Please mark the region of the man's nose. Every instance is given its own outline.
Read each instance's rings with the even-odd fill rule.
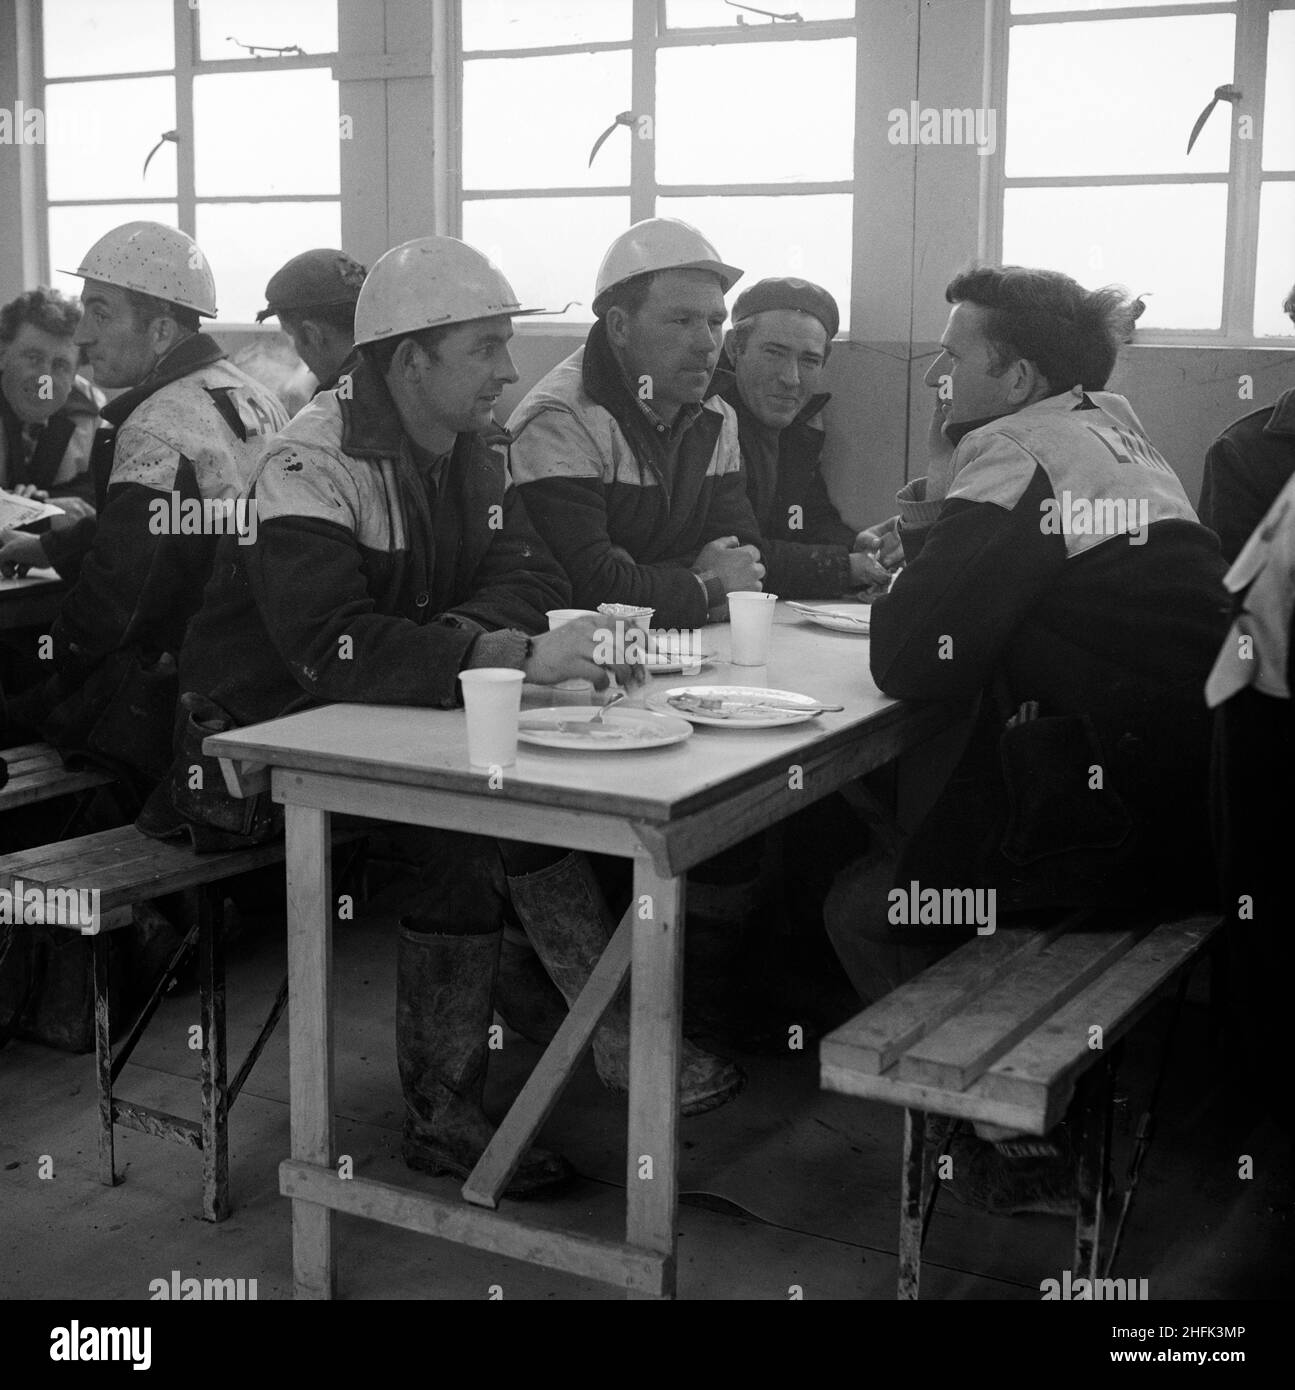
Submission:
[[[77,346],[84,346],[94,341],[93,335],[90,331],[87,319],[83,316],[76,329],[73,338],[73,344]]]
[[[946,354],[941,351],[924,376],[924,384],[930,387],[939,387],[941,377],[947,374],[947,361]]]
[[[519,380],[519,373],[508,349],[503,348],[500,360],[496,365],[495,375],[499,380],[508,384],[513,384]]]

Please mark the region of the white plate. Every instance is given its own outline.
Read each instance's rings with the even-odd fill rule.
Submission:
[[[600,706],[575,705],[523,712],[519,722],[519,741],[540,746],[578,751],[609,752],[637,751],[665,747],[686,740],[693,732],[691,724],[685,719],[668,711],[662,714],[646,710],[617,707],[606,711],[601,728],[597,725],[587,734],[580,731],[564,732],[556,727],[559,723],[584,721],[592,718]]]
[[[648,707],[699,724],[717,727],[750,729],[775,727],[802,722],[813,717],[821,701],[800,693],[768,688],[737,686],[698,686],[673,687],[654,693],[647,700]],[[669,702],[676,696],[692,696],[702,698],[718,698],[726,704],[726,714],[718,715],[676,707]],[[773,709],[767,705],[761,706],[762,700],[806,708]],[[740,713],[741,706],[749,708],[747,713]],[[735,707],[732,713],[727,712],[727,707]]]
[[[645,661],[649,674],[660,675],[697,672],[712,661],[713,653],[702,649],[696,638],[691,634],[661,630],[651,632],[649,648]]]
[[[815,607],[790,601],[787,606],[800,615],[819,625],[833,630],[853,633],[857,635],[870,635],[870,605],[863,604],[837,607]]]

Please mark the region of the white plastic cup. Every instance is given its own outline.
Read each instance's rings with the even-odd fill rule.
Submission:
[[[655,611],[653,608],[612,603],[604,603],[599,606],[598,614],[614,619],[623,619],[627,623],[638,628],[646,635],[651,629],[651,621]]]
[[[550,631],[583,617],[596,617],[600,616],[596,611],[571,608],[563,609],[547,610],[546,615]]]
[[[469,761],[472,766],[485,768],[510,766],[516,762],[521,694],[524,676],[521,670],[509,668],[475,668],[460,673],[466,715]]]
[[[741,591],[728,594],[731,643],[731,664],[745,666],[764,666],[768,663],[773,619],[777,595],[768,593]]]

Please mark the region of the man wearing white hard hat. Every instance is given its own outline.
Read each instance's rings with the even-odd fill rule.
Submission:
[[[265,454],[252,486],[259,522],[256,544],[222,550],[216,576],[181,657],[182,705],[188,716],[172,773],[138,823],[155,835],[186,825],[200,848],[245,843],[279,834],[277,810],[267,798],[239,802],[226,795],[217,765],[200,754],[203,735],[328,701],[452,708],[459,702],[459,673],[473,667],[513,667],[540,684],[581,677],[605,687],[610,669],[629,680],[630,670],[599,665],[596,617],[546,631],[546,611],[571,603],[566,577],[530,524],[516,488],[509,487],[503,455],[485,442],[500,392],[517,377],[508,349],[512,316],[525,313],[505,277],[484,255],[452,237],[425,237],[390,250],[369,271],[356,306],[355,328],[362,359],[345,390],[323,391],[293,421]],[[382,828],[417,869],[422,890],[401,926],[398,946],[397,1054],[406,1107],[403,1153],[408,1165],[429,1172],[468,1174],[494,1133],[481,1108],[494,982],[508,895],[499,841],[419,828]],[[559,1156],[532,1148],[507,1189],[512,1196],[534,1195],[563,1183],[571,1171]],[[204,791],[193,791],[189,769],[196,762],[205,766]]]
[[[597,319],[583,347],[547,374],[520,403],[507,423],[514,439],[509,462],[533,521],[571,577],[575,603],[591,607],[609,601],[653,608],[658,626],[688,629],[725,616],[728,592],[762,588],[758,528],[745,491],[735,413],[717,394],[711,379],[720,356],[726,311],[723,296],[743,272],[721,261],[715,249],[698,230],[676,219],[653,218],[635,224],[613,242],[599,269],[593,306]]]
[[[234,511],[262,445],[288,418],[274,396],[230,364],[216,341],[199,332],[199,320],[216,316],[214,279],[202,251],[187,234],[157,222],[137,221],[114,228],[93,245],[74,274],[84,279],[83,314],[74,337],[100,388],[127,388],[101,412],[110,427],[97,438],[91,460],[98,496],[98,516],[40,539],[40,556],[17,557],[21,563],[54,564],[72,584],[51,630],[53,674],[39,686],[7,701],[5,731],[31,730],[66,750],[88,755],[118,771],[122,784],[139,799],[167,772],[176,698],[175,665],[189,619],[200,603],[218,536]]]

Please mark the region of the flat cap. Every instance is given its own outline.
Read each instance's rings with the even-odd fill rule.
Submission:
[[[817,318],[825,327],[829,343],[835,337],[840,325],[840,317],[838,307],[832,295],[822,287],[806,280],[793,277],[771,277],[760,280],[743,291],[733,305],[731,317],[734,324],[760,313],[772,310],[798,310]]]
[[[341,250],[330,248],[317,248],[302,253],[290,260],[272,276],[266,287],[267,308],[257,314],[258,323],[281,312],[355,303],[366,275],[365,267]]]

